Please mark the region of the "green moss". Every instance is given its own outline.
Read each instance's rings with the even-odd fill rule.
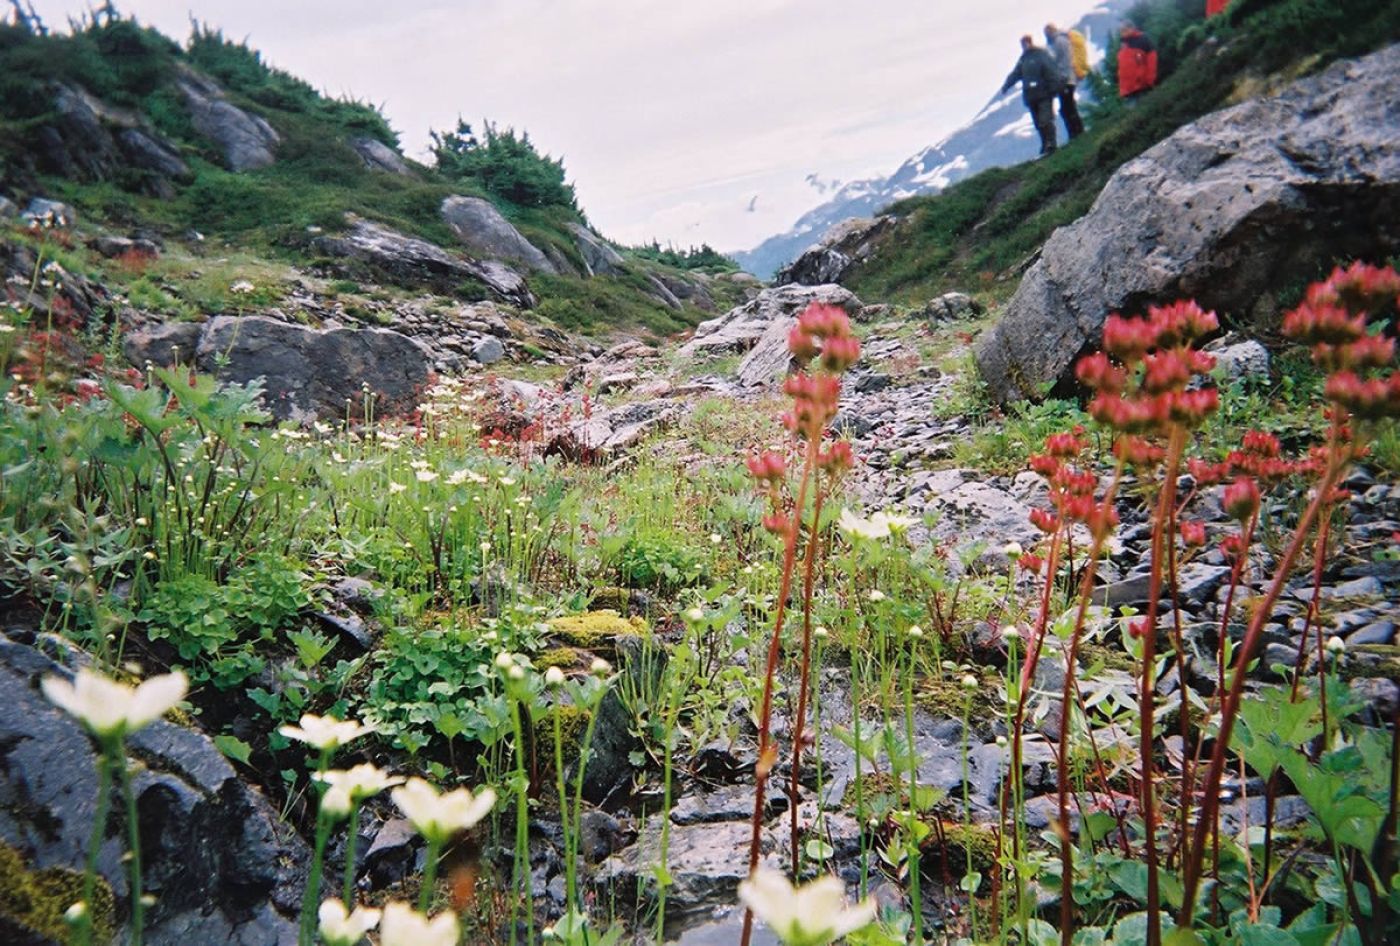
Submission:
[[[630,599],[631,592],[627,589],[618,587],[604,587],[595,592],[589,603],[589,608],[593,610],[610,610],[621,614],[629,611]]]
[[[0,915],[24,929],[57,942],[67,942],[69,932],[63,915],[71,905],[82,898],[83,873],[58,867],[35,870],[28,867],[18,851],[0,842]],[[114,936],[115,899],[110,886],[99,877],[91,905],[94,922],[94,940],[107,943]]]
[[[918,682],[914,698],[919,705],[951,718],[961,719],[968,713],[968,690],[961,685],[961,674],[948,673],[941,678],[927,678]],[[1000,703],[999,679],[989,675],[981,678],[980,686],[972,692],[970,715],[972,720],[989,720],[1001,718],[1005,707]]]
[[[537,771],[552,783],[555,778],[555,712],[559,717],[559,731],[567,775],[584,739],[591,715],[587,709],[569,704],[558,704],[552,713],[541,716],[535,723],[534,733]]]
[[[546,623],[554,635],[569,644],[588,649],[609,646],[617,637],[642,637],[650,634],[650,628],[646,621],[639,617],[624,618],[616,610],[603,609],[552,619]]]
[[[997,863],[997,841],[993,826],[944,821],[941,825],[941,831],[935,830],[922,845],[924,871],[936,876],[942,873],[945,859],[948,873],[957,879],[974,870],[983,876],[979,894],[990,890],[990,880]]]
[[[575,648],[569,647],[559,647],[547,650],[534,657],[533,663],[538,670],[543,671],[553,667],[564,669],[576,668],[587,665],[589,658],[582,652]]]

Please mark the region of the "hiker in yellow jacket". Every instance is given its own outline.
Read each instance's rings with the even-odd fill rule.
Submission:
[[[1061,31],[1051,22],[1044,29],[1048,50],[1053,60],[1060,82],[1060,90],[1058,94],[1060,117],[1071,140],[1084,132],[1084,126],[1078,111],[1075,96],[1076,85],[1082,75],[1078,73],[1069,33]]]

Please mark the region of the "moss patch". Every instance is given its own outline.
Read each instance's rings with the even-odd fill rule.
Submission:
[[[587,666],[591,659],[586,653],[572,647],[559,647],[547,650],[534,657],[532,662],[537,669],[543,671],[556,666],[561,669],[575,669]]]
[[[565,762],[566,776],[570,775],[568,770],[572,768],[572,761],[578,757],[591,716],[587,709],[562,703],[555,708],[558,715],[560,741]],[[537,719],[534,729],[536,760],[539,775],[548,779],[551,785],[555,782],[555,713],[551,712]]]
[[[649,635],[650,629],[646,621],[639,617],[624,618],[617,610],[603,609],[570,616],[554,618],[546,623],[552,634],[568,644],[588,649],[609,646],[617,637],[640,637]]]
[[[997,861],[996,835],[992,826],[944,821],[941,825],[942,842],[939,831],[933,832],[923,844],[923,871],[935,877],[943,873],[945,857],[948,874],[956,880],[973,870],[983,875],[978,893],[984,893],[990,889],[990,880]]]
[[[82,898],[83,873],[58,867],[35,870],[28,867],[18,851],[0,842],[0,915],[27,931],[58,942],[67,942],[69,930],[63,915],[71,905]],[[115,900],[110,886],[99,877],[96,883],[91,908],[94,921],[94,940],[100,943],[110,941],[114,934]]]

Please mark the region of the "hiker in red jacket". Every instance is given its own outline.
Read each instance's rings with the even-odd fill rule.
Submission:
[[[1154,87],[1157,81],[1158,60],[1155,46],[1145,34],[1126,20],[1122,25],[1120,33],[1121,40],[1117,60],[1120,97],[1129,103],[1136,96]]]

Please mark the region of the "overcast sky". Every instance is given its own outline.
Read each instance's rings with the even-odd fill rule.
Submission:
[[[986,103],[1016,61],[1020,34],[1040,31],[1047,20],[1070,24],[1095,4],[1090,0],[457,0],[116,0],[119,10],[184,41],[192,16],[256,47],[272,63],[335,95],[347,94],[382,106],[409,156],[426,160],[429,130],[453,127],[459,115],[476,125],[482,117],[527,131],[540,149],[563,160],[587,215],[608,238],[634,244],[655,238],[682,246],[707,242],[722,250],[747,249],[790,225],[823,198],[807,177],[826,182],[889,173],[908,157],[966,122]],[[41,14],[55,27],[86,5],[69,0],[33,0]]]

